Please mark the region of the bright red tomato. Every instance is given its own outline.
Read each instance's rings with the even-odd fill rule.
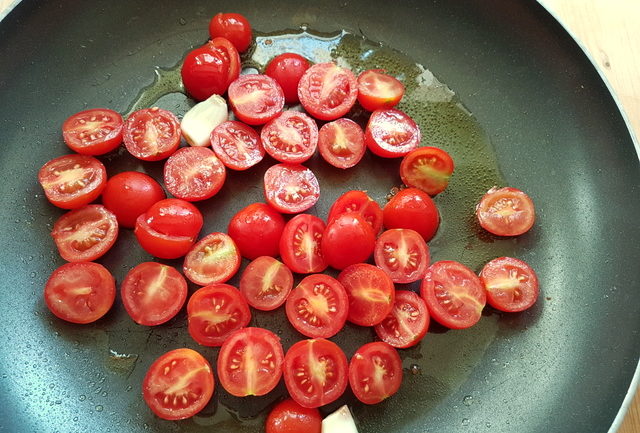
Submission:
[[[209,24],[209,33],[212,39],[219,37],[225,38],[231,42],[239,52],[245,52],[251,43],[252,37],[252,30],[249,22],[243,15],[236,13],[217,13],[211,20]]]
[[[100,264],[89,262],[80,262],[78,263],[66,263],[55,270],[51,275],[46,283],[44,290],[45,303],[51,312],[59,318],[72,323],[84,324],[93,322],[104,316],[113,305],[115,298],[115,280],[108,270]]]
[[[225,166],[234,170],[245,170],[258,164],[264,157],[265,151],[259,136],[253,128],[238,121],[226,121],[216,127],[211,134],[211,145],[215,153]]]
[[[364,155],[366,148],[364,141],[364,133],[362,129],[358,124],[351,120],[346,118],[341,118],[334,121],[327,123],[320,128],[318,141],[318,145],[321,156],[330,164],[335,167],[344,169],[353,167],[361,160]]]
[[[366,404],[374,404],[379,403],[397,392],[402,382],[403,372],[401,359],[395,348],[384,342],[371,342],[359,348],[351,359],[349,366],[349,384],[358,400]]]
[[[159,183],[146,174],[134,171],[130,171],[120,173],[108,179],[106,186],[102,193],[102,202],[105,207],[115,214],[120,226],[128,228],[134,228],[137,217],[146,212],[155,203],[166,198],[165,193]]]
[[[539,285],[537,276],[533,269],[525,262],[521,260],[509,257],[501,257],[492,260],[485,265],[480,273],[480,278],[486,290],[487,303],[498,310],[508,312],[518,312],[526,310],[535,304],[539,294]]]
[[[279,249],[282,260],[293,272],[305,274],[312,273],[316,273],[324,271],[328,266],[322,254],[321,247],[321,240],[326,227],[324,221],[314,215],[306,214],[301,214],[295,216],[286,224],[281,237]]]
[[[400,175],[403,182],[408,186],[415,187],[424,191],[431,196],[435,196],[445,190],[448,185],[450,176],[452,175],[454,168],[454,162],[450,155],[444,150],[434,147],[420,147],[410,152],[404,157],[400,166]]]
[[[229,280],[239,269],[241,260],[240,253],[233,239],[228,234],[216,232],[208,235],[196,243],[190,251],[186,255],[184,260],[183,271],[186,277],[194,283],[202,286],[217,283],[223,283]]]
[[[236,331],[228,337],[222,345],[218,356],[217,365],[218,377],[223,388],[232,395],[239,397],[264,395],[270,392],[278,383],[282,375],[282,366],[284,359],[284,353],[279,337],[269,330],[253,327],[248,327]]]
[[[413,230],[409,229],[391,229],[382,233],[376,242],[374,253],[374,258],[376,265],[385,271],[391,278],[394,283],[410,283],[424,278],[428,266],[430,261],[429,249],[425,241],[420,234]]]
[[[283,163],[274,165],[265,171],[264,178],[264,192],[266,200],[273,208],[282,213],[291,214],[303,212],[314,206],[319,199],[320,191],[318,180],[311,170],[299,164],[288,164]]]
[[[38,174],[38,179],[49,202],[58,207],[65,209],[77,209],[95,200],[102,192],[106,184],[107,176],[105,167],[99,160],[90,156],[71,154],[52,159],[43,165]]]
[[[90,155],[101,155],[109,152],[117,148],[122,142],[123,117],[118,113],[110,109],[96,108],[82,111],[72,115],[63,123],[62,128],[63,138],[68,147],[79,154]]]
[[[249,305],[257,309],[265,311],[273,310],[284,304],[293,286],[293,276],[288,267],[281,262],[274,258],[269,256],[261,256],[252,261],[245,269],[242,274],[239,285],[239,289],[246,299]]]
[[[380,109],[373,112],[370,117],[369,121],[365,130],[365,143],[372,152],[380,157],[391,158],[401,157],[406,155],[413,150],[417,148],[421,140],[421,135],[419,127],[412,118],[402,111],[395,109]]]
[[[265,124],[261,132],[261,139],[266,152],[275,159],[281,162],[292,163],[301,163],[307,161],[315,152],[318,142],[318,128],[316,122],[310,117],[304,113],[297,111],[284,111],[277,117]]]
[[[231,218],[227,230],[228,234],[235,242],[240,251],[241,255],[247,259],[252,260],[260,256],[270,256],[275,257],[279,255],[279,244],[285,224],[283,216],[272,208],[264,203],[254,203],[242,209]]]
[[[494,187],[487,192],[482,198],[476,209],[476,215],[481,226],[486,230],[498,236],[518,236],[528,231],[533,225],[535,221],[535,210],[533,202],[526,193],[515,188],[508,187],[500,188]]]
[[[124,125],[123,132],[124,144],[130,154],[139,159],[147,161],[156,161],[164,159],[168,157],[176,151],[180,143],[181,133],[179,120],[174,114],[166,110],[161,109],[157,107],[147,109],[143,109],[136,111],[130,115]]]
[[[184,278],[175,268],[155,262],[144,262],[131,269],[127,274],[121,285],[121,295],[124,307],[133,320],[140,325],[153,326],[167,322],[177,314],[184,304],[187,296],[187,284]]]
[[[375,326],[375,332],[381,340],[397,348],[407,348],[415,345],[422,340],[428,329],[430,321],[430,317],[426,304],[422,298],[412,291],[402,290],[395,291],[395,299],[393,307],[390,313],[382,322]]]
[[[118,234],[118,225],[116,216],[102,205],[87,205],[79,209],[73,210],[64,214],[55,222],[51,234],[62,258],[70,262],[89,262],[97,259],[106,253],[114,244]]]
[[[178,150],[166,161],[164,169],[164,183],[168,191],[177,198],[189,201],[198,201],[207,199],[212,197],[220,191],[226,178],[226,172],[225,167],[212,150],[204,147],[186,147]]]
[[[188,418],[200,412],[207,404],[213,395],[214,387],[214,376],[209,362],[196,351],[185,348],[171,350],[158,358],[149,368],[143,381],[142,388],[144,400],[153,412],[161,418],[169,420],[178,420]]]
[[[285,103],[290,104],[294,104],[298,102],[298,85],[302,76],[310,66],[309,60],[295,53],[284,53],[277,56],[270,61],[265,70],[265,74],[273,78],[281,87],[283,91],[285,99]]]
[[[322,416],[317,408],[306,408],[298,404],[292,399],[287,399],[277,404],[270,412],[267,418],[265,428],[267,433],[321,433]]]
[[[134,232],[140,244],[148,253],[160,258],[173,259],[184,256],[192,247],[203,225],[203,217],[199,210],[191,203],[178,199],[165,199],[154,204],[143,214],[137,218]]]
[[[291,324],[303,335],[314,338],[328,338],[333,336],[344,326],[348,313],[349,300],[345,289],[339,281],[325,274],[315,274],[305,277],[290,294],[286,301],[286,314]]]
[[[248,304],[236,287],[225,284],[213,284],[199,289],[192,295],[187,304],[188,324],[188,330],[193,339],[198,343],[205,346],[221,346],[226,339],[235,331],[248,325],[251,315]]]
[[[340,215],[350,212],[356,212],[362,215],[365,220],[372,228],[375,235],[379,233],[383,224],[383,213],[378,203],[369,196],[365,191],[353,190],[347,192],[342,195],[334,202],[329,211],[327,221],[330,222],[334,220]]]
[[[225,91],[231,83],[239,77],[242,68],[240,56],[238,50],[230,40],[224,37],[215,37],[207,43],[209,48],[216,51],[221,54],[224,60],[228,62],[229,66]]]
[[[391,311],[395,296],[395,288],[393,282],[383,270],[375,266],[363,262],[346,267],[338,276],[338,280],[344,287],[348,296],[349,304],[347,320],[361,326],[373,326],[381,322]]]
[[[228,91],[229,102],[236,117],[240,120],[251,125],[260,125],[265,123],[274,118],[283,111],[284,103],[284,94],[278,83],[272,78],[266,75],[254,74],[249,74],[240,76],[230,84]]]
[[[318,339],[303,340],[296,343],[287,351],[284,361],[284,374],[285,384],[292,399],[302,406],[309,408],[316,408],[330,403],[338,399],[344,392],[347,386],[348,376],[348,363],[345,355],[338,345],[328,340],[322,338]]]
[[[427,242],[433,238],[439,226],[440,219],[437,207],[429,195],[422,191],[415,188],[407,188],[398,192],[383,208],[383,224],[387,229],[398,228],[412,229],[419,233],[424,239]]]
[[[226,92],[231,82],[239,76],[241,66],[238,51],[226,38],[215,38],[206,44],[189,52],[184,59],[181,71],[182,81],[186,91],[196,100],[204,100],[215,94],[221,95]]]
[[[472,326],[479,321],[483,309],[486,303],[486,297],[485,290],[480,280],[472,270],[455,261],[439,261],[432,264],[428,269],[424,280],[421,285],[420,292],[428,308],[431,317],[446,327],[454,329],[463,329]]]
[[[327,225],[321,241],[322,254],[328,265],[339,270],[343,269],[350,265],[357,263],[366,262],[373,252],[375,244],[375,235],[371,227],[359,213],[352,212],[339,215]]]
[[[381,69],[370,69],[362,72],[358,77],[358,100],[361,106],[369,111],[374,111],[378,109],[392,108],[398,104],[404,94],[404,85],[396,78],[387,74]]]
[[[320,63],[312,66],[302,75],[298,85],[298,97],[305,110],[315,118],[328,121],[342,117],[352,108],[357,98],[358,89],[355,76],[350,70],[340,67],[334,63]]]

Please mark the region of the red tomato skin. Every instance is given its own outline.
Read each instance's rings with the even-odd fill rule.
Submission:
[[[515,258],[507,257],[499,257],[486,263],[479,275],[481,281],[486,291],[487,299],[487,303],[497,310],[505,312],[520,312],[526,310],[534,305],[539,295],[539,282],[536,273],[530,265],[523,261]],[[512,284],[517,284],[517,288],[510,288],[494,287],[496,279],[500,284],[500,279],[508,278],[512,280]],[[520,299],[512,299],[517,296]],[[517,289],[518,294],[514,293]]]
[[[261,125],[266,123],[277,116],[282,112],[284,105],[284,94],[278,83],[272,78],[268,76],[259,74],[247,74],[239,77],[229,85],[228,94],[229,103],[236,117],[241,121],[249,125]],[[260,103],[264,97],[268,98],[268,103],[264,102],[255,108],[253,102],[258,98]],[[256,92],[256,88],[262,89],[262,92]]]
[[[396,106],[404,95],[404,85],[397,79],[385,73],[384,69],[370,69],[362,72],[358,77],[358,100],[360,104],[365,110],[373,112],[378,109],[392,108]],[[386,92],[370,87],[374,81],[386,81]]]
[[[247,18],[240,14],[236,13],[221,13],[215,15],[211,20],[209,24],[209,33],[211,38],[221,37],[225,38],[231,42],[239,52],[245,52],[250,45],[252,40],[252,29]]]
[[[322,120],[329,121],[337,119],[345,115],[353,106],[357,98],[357,83],[356,78],[350,70],[340,67],[333,62],[315,64],[305,71],[298,84],[298,97],[303,107],[309,114],[317,119]],[[332,86],[330,91],[324,90],[325,79],[328,75],[333,81],[327,84],[332,85],[335,79],[341,80],[338,84],[340,90],[339,94],[343,98],[338,105],[326,107],[326,103],[333,102],[334,105],[336,101],[322,101],[323,94],[334,95],[337,88]],[[320,86],[316,86],[315,82],[321,82]]]
[[[398,192],[383,208],[383,224],[387,229],[400,228],[411,229],[419,233],[424,239],[427,242],[433,238],[437,231],[440,222],[440,218],[438,210],[434,202],[428,194],[415,188],[407,188]]]
[[[277,404],[270,412],[267,418],[265,428],[267,433],[321,433],[321,428],[322,418],[317,408],[306,408],[300,405],[290,398],[289,398]]]
[[[266,152],[272,157],[280,162],[296,164],[303,163],[312,157],[316,150],[318,142],[318,128],[316,122],[310,117],[304,113],[292,110],[288,110],[283,112],[279,115],[265,124],[262,129],[261,134],[261,140]],[[291,138],[291,140],[286,140],[286,138]],[[291,148],[295,150],[288,150]]]
[[[229,85],[229,72],[230,64],[228,60],[224,58],[223,54],[208,44],[188,52],[184,60],[181,69],[181,75],[183,84],[188,94],[195,99],[199,101],[205,100],[214,94],[221,95],[225,93]]]
[[[310,67],[310,63],[306,58],[294,53],[284,53],[275,57],[270,61],[265,70],[265,74],[276,80],[281,87],[283,91],[285,99],[285,103],[290,105],[299,102],[298,93],[298,85],[301,78],[305,71]]]
[[[188,279],[195,284],[203,286],[219,283],[225,283],[236,274],[240,266],[241,260],[239,250],[230,236],[224,233],[214,232],[206,236],[200,240],[194,245],[185,256],[183,267],[183,272]],[[208,262],[207,255],[209,250],[213,249],[212,254],[215,254],[220,248],[224,248],[223,257],[214,257],[216,260],[213,266],[218,265],[218,267],[212,270],[207,270],[202,268],[206,263],[200,266],[201,261]]]
[[[361,215],[355,212],[351,212],[339,216],[328,224],[323,235],[321,243],[322,253],[328,265],[336,269],[341,270],[352,264],[366,262],[373,252],[375,244],[375,235],[371,227]]]
[[[373,229],[374,235],[378,236],[383,224],[383,213],[378,203],[369,196],[366,192],[358,190],[351,190],[341,195],[331,206],[327,220],[329,222],[335,220],[339,215],[350,212],[356,212],[360,213]]]
[[[365,263],[358,263],[346,267],[337,277],[338,281],[344,286],[349,300],[349,304],[347,320],[357,325],[364,326],[375,326],[388,316],[393,306],[395,297],[395,289],[393,281],[381,268]]]
[[[147,222],[144,213],[137,218],[134,233],[141,247],[148,253],[156,257],[163,259],[177,259],[187,254],[195,242],[195,237],[187,236],[172,236],[164,234],[153,229]]]
[[[265,151],[259,136],[253,128],[243,123],[236,121],[226,121],[219,125],[212,131],[210,141],[214,152],[226,167],[233,170],[245,170],[258,164],[264,157]],[[241,151],[235,146],[229,146],[232,141],[240,141],[242,144]],[[240,159],[236,154],[243,153]]]
[[[406,290],[396,290],[394,304],[390,314],[377,325],[374,328],[377,335],[381,340],[397,348],[406,348],[414,346],[420,342],[424,337],[428,330],[430,322],[430,317],[426,304],[422,298],[414,292]],[[408,334],[409,330],[413,333]]]
[[[323,272],[328,266],[322,254],[321,247],[321,239],[326,227],[324,221],[314,215],[306,214],[300,214],[295,216],[285,224],[279,247],[281,257],[286,266],[294,272],[304,274]],[[304,249],[309,246],[310,250]]]
[[[277,257],[279,254],[279,245],[285,225],[284,219],[282,215],[266,204],[262,203],[253,203],[237,212],[230,220],[227,231],[238,247],[242,256],[250,260],[252,260],[260,256],[266,256]]]
[[[226,177],[225,167],[212,150],[204,147],[185,147],[178,150],[167,159],[164,168],[164,183],[168,191],[177,198],[189,201],[201,201],[212,197],[218,193],[224,184]]]
[[[380,109],[373,112],[365,129],[365,143],[371,152],[378,156],[386,158],[392,158],[403,157],[413,150],[417,148],[421,141],[421,133],[419,127],[412,118],[402,111],[393,109]],[[386,139],[391,132],[400,132],[400,137],[394,133],[394,141],[390,142]],[[390,125],[394,126],[393,130],[389,130]]]
[[[361,160],[365,153],[366,149],[364,142],[364,133],[362,129],[358,124],[351,120],[346,118],[341,118],[325,124],[319,129],[318,144],[319,152],[325,161],[337,168],[345,169],[353,167]]]
[[[377,239],[374,250],[374,260],[377,266],[384,270],[390,277],[394,283],[411,283],[424,278],[427,269],[429,265],[430,259],[429,247],[420,234],[413,230],[409,229],[391,229],[382,233]],[[393,262],[389,261],[393,258]]]
[[[349,383],[357,399],[366,404],[377,404],[395,394],[401,386],[403,373],[402,361],[396,349],[384,342],[373,342],[364,345],[358,349],[352,358],[349,365]],[[378,378],[378,367],[384,370],[382,378]],[[377,385],[376,380],[384,382]],[[366,386],[361,384],[366,380]]]
[[[293,164],[281,163],[274,165],[265,171],[264,178],[264,190],[265,198],[269,205],[281,213],[290,214],[303,212],[309,209],[315,205],[319,199],[320,191],[318,180],[311,170],[299,164]],[[297,202],[292,203],[286,200],[290,195],[286,187],[293,185],[299,188],[296,192],[300,197]]]
[[[255,259],[247,265],[242,274],[239,284],[239,289],[251,307],[264,311],[271,311],[283,305],[287,298],[293,286],[293,276],[291,271],[285,264],[270,256],[262,256]],[[269,278],[267,287],[265,288],[265,278]]]
[[[52,204],[63,209],[77,209],[85,205],[90,203],[99,197],[106,185],[107,179],[107,174],[104,165],[97,159],[91,156],[70,154],[55,158],[44,164],[39,171],[38,175],[38,179],[45,193],[47,200]],[[77,178],[73,183],[63,182],[60,187],[55,188],[56,184],[55,180],[50,180],[51,177],[56,177],[68,170],[75,170],[77,165],[80,168],[86,168],[87,176],[78,180],[87,184],[76,191],[72,192],[70,197],[66,197],[68,189],[71,187],[75,188],[79,183]]]
[[[102,108],[90,109],[78,112],[66,119],[62,126],[63,139],[70,149],[80,154],[87,155],[100,155],[105,154],[117,148],[122,142],[122,137],[123,119],[121,115],[113,110]],[[94,125],[94,129],[89,128],[92,124],[99,123],[101,125]]]
[[[525,233],[531,229],[535,222],[535,208],[532,200],[526,193],[518,189],[510,187],[499,188],[495,187],[487,192],[482,198],[477,206],[476,211],[478,221],[483,228],[493,234],[499,236],[518,236]],[[512,215],[502,216],[500,212],[506,209],[509,209],[516,218],[511,218]]]
[[[172,112],[155,107],[137,110],[128,117],[123,128],[123,140],[126,148],[131,155],[139,159],[146,161],[159,161],[167,158],[177,150],[179,146],[181,135],[180,122],[176,116]],[[141,149],[137,141],[140,138],[145,138],[145,131],[139,128],[149,128],[153,124],[153,131],[158,136],[150,138],[155,142],[150,146],[155,150],[149,150]],[[169,136],[161,136],[157,134],[158,130],[168,132]]]
[[[424,191],[432,197],[442,192],[447,188],[450,177],[454,170],[454,162],[450,155],[445,151],[436,147],[424,146],[416,149],[408,153],[403,159],[400,166],[400,175],[404,184],[410,187],[414,187]],[[419,164],[422,168],[416,168],[415,164]],[[420,164],[421,159],[424,163]]]
[[[52,273],[45,285],[44,292],[45,303],[50,311],[57,317],[68,322],[80,324],[92,323],[104,316],[111,308],[115,299],[115,280],[109,271],[102,265],[91,262],[64,263]],[[86,295],[94,295],[99,298],[91,298],[91,305],[85,300],[83,304],[74,298],[72,305],[67,305],[68,300],[64,300],[66,283],[70,280],[82,285],[75,290],[86,291],[87,283],[92,290]],[[79,312],[73,310],[84,306],[87,311]],[[94,288],[100,289],[101,293],[95,293]],[[82,293],[77,296],[86,294]]]
[[[160,184],[151,177],[143,173],[134,171],[129,171],[117,174],[113,176],[107,181],[105,189],[102,192],[102,202],[105,207],[115,214],[120,226],[127,228],[134,228],[137,217],[149,210],[149,207],[161,200],[165,199],[166,195]]]

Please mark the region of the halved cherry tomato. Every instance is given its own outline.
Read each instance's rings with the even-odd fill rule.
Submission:
[[[415,345],[422,340],[428,329],[430,321],[430,316],[425,301],[414,292],[405,290],[397,290],[395,293],[395,299],[393,307],[390,313],[382,322],[375,326],[375,332],[381,340],[397,348],[407,348]]]
[[[235,331],[248,325],[251,315],[248,304],[236,287],[225,284],[213,284],[199,289],[192,295],[187,304],[188,324],[189,333],[195,341],[204,346],[221,346],[226,339]]]
[[[71,154],[52,159],[43,165],[38,174],[38,179],[49,202],[58,207],[65,209],[77,209],[95,200],[101,193],[106,185],[107,177],[106,170],[103,164],[95,158],[90,156]]]
[[[208,98],[215,94],[221,95],[226,92],[231,82],[239,76],[240,70],[240,59],[237,49],[225,38],[215,38],[206,44],[193,50],[186,55],[181,68],[182,81],[186,91],[195,99],[200,101]]]
[[[375,266],[364,263],[358,263],[346,267],[338,276],[338,280],[344,287],[348,296],[349,304],[347,320],[361,326],[373,326],[381,322],[391,311],[395,296],[395,288],[393,282],[383,270]]]
[[[445,190],[448,185],[450,176],[452,175],[454,168],[454,162],[450,155],[445,151],[439,148],[426,146],[417,148],[409,153],[404,157],[400,166],[400,175],[402,180],[407,186],[419,188],[431,196],[435,196]]]
[[[238,121],[226,121],[216,127],[211,134],[211,145],[215,153],[225,166],[234,170],[245,170],[258,164],[264,157],[265,151],[259,136],[253,128]]]
[[[240,56],[238,50],[232,42],[227,37],[214,37],[206,44],[209,48],[218,52],[221,54],[224,60],[228,61],[229,69],[228,67],[227,83],[225,89],[226,90],[231,83],[239,77],[242,68]]]
[[[293,276],[288,267],[281,262],[274,258],[269,256],[261,256],[252,261],[245,269],[242,274],[239,285],[239,289],[245,297],[250,306],[260,310],[267,311],[273,310],[284,304],[293,286]]]
[[[362,129],[358,124],[351,120],[346,118],[341,118],[334,121],[327,123],[320,128],[318,142],[318,146],[321,156],[330,164],[335,167],[344,169],[353,167],[361,160],[364,155],[366,148],[364,141],[364,133]]]
[[[267,418],[265,428],[267,433],[321,433],[322,416],[317,408],[305,408],[289,398],[277,404],[270,412]]]
[[[241,259],[239,251],[233,239],[228,234],[216,232],[206,236],[195,244],[185,257],[184,261],[183,270],[186,277],[194,283],[202,286],[217,283],[223,283],[229,280],[239,270]]]
[[[143,380],[142,389],[145,402],[155,414],[161,418],[169,420],[179,420],[191,417],[201,411],[207,404],[213,395],[214,387],[214,376],[210,364],[204,357],[194,350],[186,348],[171,350],[158,358],[149,368]]]
[[[531,307],[537,300],[539,293],[539,285],[537,276],[533,269],[525,262],[516,258],[506,257],[500,257],[490,261],[485,265],[480,273],[480,278],[486,290],[487,303],[498,310],[508,312],[518,312],[523,311]]]
[[[294,104],[298,102],[298,85],[302,76],[310,66],[309,60],[295,53],[284,53],[277,56],[270,61],[265,70],[265,74],[276,80],[283,90],[286,104]]]
[[[276,164],[265,171],[264,178],[264,192],[266,200],[273,208],[282,213],[291,214],[303,212],[314,206],[319,199],[320,189],[318,181],[316,177],[310,169],[298,164],[288,164],[283,163]]]
[[[129,171],[120,173],[108,179],[106,186],[102,193],[102,202],[104,206],[116,215],[119,225],[128,228],[133,228],[138,217],[149,209],[154,204],[166,198],[165,193],[160,184],[151,177],[143,173],[134,171]]]
[[[387,229],[398,228],[412,229],[419,233],[424,239],[427,242],[433,238],[439,226],[440,219],[437,207],[429,195],[422,191],[415,188],[407,188],[398,192],[383,208],[383,224]]]
[[[367,261],[373,252],[375,244],[375,235],[371,227],[362,216],[361,214],[354,212],[338,215],[335,219],[328,223],[321,241],[322,254],[328,265],[339,270],[343,269],[350,265]]]
[[[324,271],[328,266],[322,254],[321,247],[321,240],[326,227],[324,221],[314,215],[306,214],[295,215],[285,226],[280,241],[280,254],[283,261],[293,272],[305,274],[310,273],[316,273]]]
[[[486,297],[485,290],[480,280],[473,271],[460,263],[453,261],[439,261],[432,264],[428,269],[424,280],[421,285],[420,292],[428,308],[431,317],[446,327],[454,329],[463,329],[472,326],[479,321],[483,309],[486,303]]]
[[[149,253],[157,257],[167,259],[174,259],[185,255],[192,247],[203,225],[203,217],[199,210],[191,203],[178,199],[165,199],[154,204],[143,214],[137,218],[134,232],[141,246]]]
[[[252,30],[249,21],[243,15],[236,13],[217,13],[211,20],[209,24],[209,33],[212,39],[219,37],[225,38],[231,42],[239,52],[245,52],[251,43],[252,37]]]
[[[104,316],[113,305],[115,298],[115,280],[109,271],[102,265],[90,262],[79,262],[77,263],[67,263],[59,267],[51,274],[44,288],[44,297],[47,306],[52,313],[59,318],[72,323],[85,324],[93,322]]]
[[[117,148],[123,141],[122,137],[123,119],[121,115],[113,110],[102,108],[96,108],[82,111],[72,115],[63,123],[62,128],[63,137],[66,144],[75,152],[86,155],[101,155],[109,152]]]
[[[282,366],[284,359],[284,353],[279,337],[269,330],[253,327],[248,327],[236,331],[225,340],[218,355],[217,366],[218,377],[223,388],[232,395],[239,397],[264,395],[270,392],[278,383],[282,375]]]
[[[486,230],[498,236],[518,236],[528,231],[533,225],[535,221],[535,210],[533,202],[526,193],[518,189],[509,187],[500,188],[494,187],[487,192],[482,198],[476,209],[476,215],[481,226]]]
[[[195,201],[204,200],[212,197],[220,191],[226,178],[226,171],[224,166],[212,150],[204,147],[186,147],[178,150],[166,161],[164,169],[164,183],[168,191],[177,198],[189,201]]]
[[[304,113],[292,110],[283,112],[263,126],[261,133],[261,139],[266,152],[275,159],[281,162],[292,163],[301,163],[307,161],[315,152],[318,142],[318,128],[316,122],[310,117]]]
[[[402,111],[395,109],[380,109],[373,112],[370,117],[369,121],[365,130],[365,143],[369,149],[375,154],[381,157],[389,158],[402,157],[419,146],[421,139],[421,135],[419,127],[411,117]]]
[[[356,212],[362,215],[365,220],[372,228],[375,235],[379,233],[383,224],[383,213],[378,203],[369,196],[365,191],[353,190],[343,194],[334,202],[329,211],[327,221],[330,222],[336,219],[339,215],[350,212]]]
[[[378,109],[391,108],[397,105],[404,94],[404,85],[396,78],[387,74],[381,69],[370,69],[362,72],[358,77],[358,100],[361,106],[369,111],[374,111]]]
[[[391,229],[382,233],[377,240],[374,251],[374,258],[376,265],[385,271],[391,278],[394,283],[410,283],[424,278],[428,266],[430,261],[429,248],[420,234],[413,230],[409,229]]]
[[[147,109],[143,109],[136,111],[129,116],[124,125],[123,132],[123,137],[125,146],[131,155],[139,159],[147,161],[156,161],[164,159],[168,157],[176,151],[180,143],[181,134],[180,123],[177,117],[169,111],[161,109],[157,107]]]
[[[89,262],[97,259],[106,253],[114,244],[118,234],[118,225],[116,216],[102,205],[87,205],[79,209],[73,210],[64,214],[55,222],[51,234],[62,258],[70,262]]]
[[[401,359],[395,348],[384,342],[372,342],[362,346],[356,351],[349,364],[349,380],[350,386],[358,400],[366,404],[376,404],[395,394],[402,384],[403,371]]]
[[[349,300],[345,289],[339,281],[325,274],[315,274],[305,277],[290,294],[286,302],[286,314],[291,324],[303,335],[314,338],[328,338],[334,335],[344,326],[348,313]]]
[[[229,235],[235,242],[242,256],[250,260],[254,259],[260,256],[270,256],[275,257],[279,255],[279,244],[285,224],[283,216],[265,203],[253,203],[237,212],[231,219],[228,226],[227,231]]]
[[[284,374],[285,384],[290,395],[301,406],[309,408],[316,408],[330,403],[338,399],[345,391],[348,379],[348,367],[347,358],[339,346],[328,340],[321,338],[319,339],[303,340],[296,343],[287,351],[284,361]]]
[[[127,312],[136,323],[147,326],[155,326],[166,322],[173,318],[180,310],[185,302],[187,294],[187,284],[184,278],[175,268],[155,262],[144,262],[131,269],[127,274],[121,285],[121,295],[124,306]]]
[[[298,85],[298,97],[305,110],[314,117],[321,120],[334,120],[345,115],[353,106],[357,97],[358,89],[355,76],[350,70],[340,67],[333,62],[316,64],[310,67],[302,76]]]
[[[236,117],[240,120],[251,125],[260,125],[265,123],[272,119],[282,112],[284,105],[284,94],[278,83],[272,78],[266,75],[254,74],[248,74],[239,77],[229,85],[228,94],[229,102]]]

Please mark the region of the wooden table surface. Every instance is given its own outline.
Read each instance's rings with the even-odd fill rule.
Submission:
[[[624,109],[636,136],[640,138],[640,25],[640,0],[538,0],[559,19],[585,49],[606,77]],[[635,398],[618,433],[640,433],[640,393],[636,393]],[[3,11],[16,3],[16,0],[0,0],[0,19],[3,15]]]

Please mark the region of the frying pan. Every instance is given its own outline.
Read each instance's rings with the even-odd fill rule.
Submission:
[[[301,2],[276,0],[217,2],[155,0],[37,2],[23,0],[0,25],[0,174],[1,247],[0,430],[10,432],[107,432],[112,431],[259,432],[267,409],[284,394],[283,384],[267,397],[236,399],[217,387],[213,400],[199,416],[178,423],[154,418],[141,399],[140,384],[148,366],[160,354],[176,347],[194,347],[214,363],[218,350],[197,347],[186,332],[184,311],[168,324],[151,329],[137,326],[129,319],[119,301],[105,318],[91,325],[76,326],[56,320],[45,308],[41,290],[51,270],[62,264],[48,235],[53,222],[63,212],[46,203],[35,176],[43,162],[68,152],[60,137],[60,125],[67,116],[83,108],[103,106],[126,112],[140,90],[154,81],[154,67],[171,68],[190,48],[205,41],[208,18],[219,9],[244,13],[261,33],[304,26],[333,35],[343,30],[398,49],[429,69],[455,93],[445,111],[434,101],[424,102],[432,115],[419,118],[426,141],[451,149],[458,164],[450,189],[437,199],[444,222],[432,246],[433,259],[456,259],[478,270],[484,261],[508,251],[529,262],[540,275],[542,296],[534,308],[522,314],[501,314],[488,308],[476,328],[451,332],[435,324],[418,348],[402,351],[406,377],[399,393],[378,406],[364,407],[348,393],[324,412],[349,403],[362,432],[604,432],[612,428],[636,370],[640,353],[640,299],[639,162],[631,137],[616,104],[591,63],[558,23],[538,3],[504,0],[375,2],[354,0]],[[495,181],[526,189],[537,205],[537,223],[532,231],[516,239],[497,239],[478,231],[471,216],[476,199]],[[310,164],[320,177],[323,197],[313,211],[324,217],[331,201],[348,188],[366,188],[380,203],[397,180],[397,164],[370,156],[355,171],[339,172],[314,159]],[[250,202],[261,200],[260,177],[271,161],[266,161],[249,174],[231,173],[220,195],[200,205],[206,217],[204,233],[225,229],[229,216]],[[101,260],[120,282],[130,266],[151,258],[138,248],[131,232],[123,229],[117,245]],[[279,332],[286,350],[298,337],[279,312],[254,315],[252,323]],[[136,168],[161,178],[161,164],[142,164],[118,152],[104,158],[110,174]],[[350,357],[359,344],[372,340],[372,332],[348,325],[335,339]],[[182,113],[191,102],[176,95],[163,103]]]

